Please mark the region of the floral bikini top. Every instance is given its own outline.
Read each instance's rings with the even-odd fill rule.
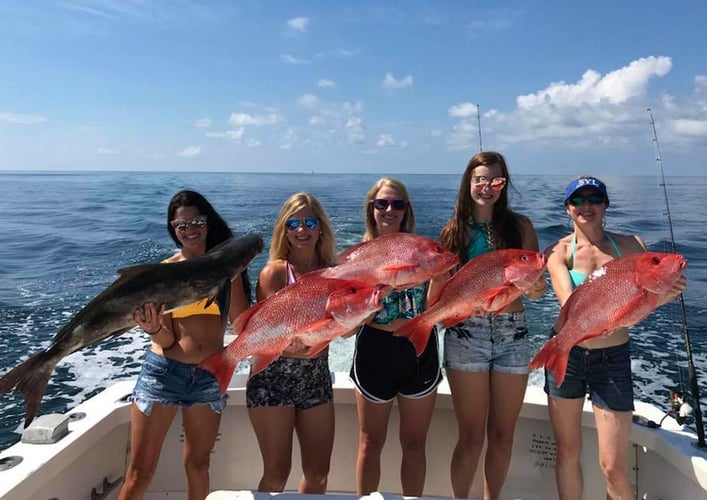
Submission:
[[[422,284],[401,291],[395,290],[382,299],[383,308],[375,314],[373,322],[379,324],[389,324],[396,319],[403,318],[409,319],[418,315],[424,310],[427,288],[427,284]]]

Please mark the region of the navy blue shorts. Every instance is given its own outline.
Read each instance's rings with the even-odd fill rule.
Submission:
[[[227,395],[221,396],[219,386],[213,374],[200,368],[195,364],[187,364],[158,355],[148,348],[145,354],[141,371],[132,395],[131,399],[142,413],[150,415],[154,403],[184,407],[189,407],[199,404],[208,404],[214,412],[220,414],[226,406]]]
[[[587,349],[575,346],[571,349],[565,378],[562,384],[557,388],[553,374],[545,370],[545,391],[550,397],[564,399],[575,399],[584,398],[588,391],[592,404],[600,408],[616,411],[630,411],[634,410],[633,401],[633,390],[630,355],[630,346],[627,342],[620,345],[596,349]]]
[[[409,398],[422,398],[432,393],[443,379],[440,365],[437,332],[436,327],[432,330],[427,345],[421,355],[417,357],[412,343],[406,337],[394,337],[391,332],[378,329],[369,325],[364,325],[356,337],[356,344],[350,377],[360,394],[369,401],[381,403],[391,401],[398,395]]]

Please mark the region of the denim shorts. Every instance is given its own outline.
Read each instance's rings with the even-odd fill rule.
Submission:
[[[332,401],[333,397],[332,379],[329,369],[327,356],[321,356],[313,359],[280,357],[272,363],[264,370],[249,378],[246,387],[246,402],[248,408],[286,406],[301,410],[305,410]]]
[[[575,346],[571,349],[565,378],[562,384],[557,388],[553,374],[545,370],[545,391],[551,398],[574,399],[584,398],[588,391],[591,401],[594,406],[615,411],[630,411],[634,410],[633,401],[633,390],[630,355],[630,346],[627,342],[623,344],[597,349],[587,349]]]
[[[208,404],[214,412],[220,414],[226,406],[227,395],[221,395],[218,383],[213,375],[209,372],[198,368],[196,364],[187,364],[160,356],[148,348],[145,354],[141,371],[132,395],[131,399],[142,413],[150,415],[154,403],[184,407],[202,404]]]
[[[530,349],[525,314],[522,310],[514,313],[489,314],[481,317],[471,317],[456,325],[447,329],[444,338],[444,368],[470,372],[483,372],[492,370],[503,373],[524,375],[529,373]]]

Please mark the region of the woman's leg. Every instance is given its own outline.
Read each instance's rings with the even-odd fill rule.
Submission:
[[[333,445],[335,425],[333,401],[328,402],[305,410],[297,410],[295,416],[295,427],[300,446],[303,475],[298,489],[298,493],[311,493],[322,494],[326,492],[328,476]]]
[[[452,455],[450,473],[453,493],[456,498],[465,498],[469,496],[479,457],[484,444],[486,423],[489,403],[489,372],[467,372],[448,368],[447,373],[456,417],[458,425],[458,440]]]
[[[367,400],[357,392],[355,392],[359,423],[359,445],[356,468],[356,487],[358,495],[367,495],[377,490],[380,481],[381,467],[381,455],[387,434],[388,421],[393,402],[375,403]]]
[[[133,402],[131,410],[131,437],[130,460],[126,472],[125,481],[119,493],[119,500],[129,500],[142,498],[152,479],[157,466],[162,445],[177,410],[176,406],[164,406],[158,403],[153,404],[149,415],[142,413]]]
[[[528,375],[512,374],[493,371],[490,374],[490,398],[487,428],[488,441],[484,465],[485,477],[484,496],[485,500],[494,500],[498,498],[506,478],[511,458],[515,427],[523,402],[527,383]]]
[[[293,431],[295,422],[295,408],[288,406],[273,406],[269,407],[257,407],[248,409],[248,413],[257,438],[263,461],[263,475],[258,486],[258,491],[265,492],[280,492],[284,490],[291,468],[292,444]]]
[[[182,409],[184,436],[183,459],[186,473],[187,485],[187,500],[203,500],[209,492],[209,474],[210,454],[213,449],[218,432],[221,416],[208,405],[199,405]]]
[[[581,418],[584,398],[567,399],[548,397],[549,414],[557,449],[557,454],[555,471],[557,487],[560,500],[581,500],[583,493],[583,477],[580,458],[582,443],[581,437],[582,433]]]
[[[615,411],[594,406],[594,412],[598,438],[598,446],[600,467],[606,479],[607,485],[607,498],[613,500],[633,500],[633,493],[628,474],[628,463],[627,456],[632,419],[632,411]]]
[[[402,451],[401,474],[402,491],[404,496],[422,496],[425,482],[426,470],[426,457],[425,452],[427,435],[434,410],[436,399],[436,391],[424,397],[417,399],[398,396],[398,402],[400,418],[400,439]]]

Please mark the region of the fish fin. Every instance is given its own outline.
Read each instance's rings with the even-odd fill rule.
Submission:
[[[411,270],[412,270],[416,269],[418,264],[415,263],[411,264],[404,264],[384,266],[381,267],[382,270],[396,272]]]
[[[41,351],[18,365],[0,378],[0,392],[8,392],[13,389],[22,392],[25,408],[24,428],[28,427],[37,414],[50,377],[59,359],[45,351]]]
[[[490,289],[481,296],[482,301],[486,301],[485,311],[497,311],[507,306],[507,302],[511,294],[511,290],[507,284],[502,286]]]
[[[312,358],[314,357],[322,351],[329,345],[330,341],[326,341],[326,342],[311,346],[308,350],[306,354],[307,358]]]
[[[233,361],[227,356],[224,349],[223,349],[212,354],[200,362],[197,367],[213,374],[217,381],[222,395],[225,394],[239,360]]]
[[[245,328],[252,317],[262,306],[265,303],[261,301],[250,307],[244,310],[236,319],[232,326],[232,331],[237,335],[244,331]]]
[[[132,277],[136,275],[156,269],[165,264],[159,263],[149,263],[147,264],[140,264],[121,268],[117,271],[121,278],[125,278]]]
[[[430,334],[434,326],[434,322],[430,323],[430,318],[422,314],[421,314],[407,322],[393,333],[394,336],[403,337],[407,337],[412,344],[418,357],[422,354],[429,340]]]
[[[472,316],[479,316],[484,314],[477,309],[473,309],[470,314],[456,314],[443,319],[439,321],[445,328],[449,328],[456,325],[461,322],[465,319]]]
[[[543,347],[529,363],[529,368],[534,369],[544,367],[553,374],[557,386],[559,387],[564,380],[566,373],[569,355],[569,350],[563,347],[559,334],[548,340]]]
[[[343,251],[338,255],[337,260],[339,264],[345,261],[346,260],[355,252],[361,247],[367,243],[368,242],[361,242],[357,244],[350,247]]]
[[[214,301],[218,305],[223,326],[225,329],[228,319],[228,314],[230,306],[231,284],[230,280],[226,279],[220,285],[216,296],[208,298],[203,309],[207,309]]]
[[[257,355],[253,356],[251,366],[251,371],[249,377],[253,376],[267,368],[269,365],[280,357],[281,353],[270,355]]]

